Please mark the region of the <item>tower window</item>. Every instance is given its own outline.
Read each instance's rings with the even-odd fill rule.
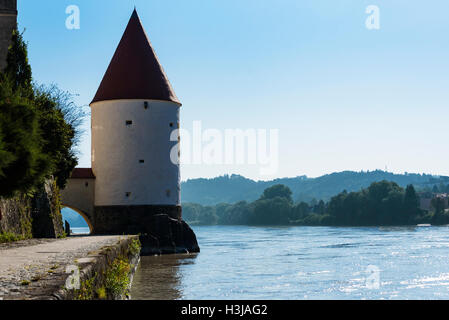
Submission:
[[[133,123],[133,121],[131,120],[127,120],[126,123],[127,126],[131,126]]]
[[[149,104],[146,100],[144,103],[144,108],[146,111],[149,107]]]
[[[169,197],[170,197],[171,193],[171,191],[170,190],[166,190],[166,196]]]
[[[174,123],[170,123],[170,127],[173,127],[174,125]]]
[[[140,164],[144,164],[145,162],[145,160],[139,160],[139,161]]]
[[[88,187],[89,185],[89,183],[87,182],[85,182],[85,187]]]
[[[125,196],[128,198],[131,196],[131,192],[126,192]]]

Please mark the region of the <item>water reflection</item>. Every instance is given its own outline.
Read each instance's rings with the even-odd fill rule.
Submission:
[[[133,300],[174,300],[181,299],[182,295],[181,289],[182,281],[182,274],[179,270],[184,266],[194,264],[197,256],[196,254],[172,255],[141,257],[141,261],[138,269],[135,275],[131,292],[131,296]]]

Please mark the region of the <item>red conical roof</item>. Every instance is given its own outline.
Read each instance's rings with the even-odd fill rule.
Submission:
[[[146,34],[136,10],[134,10],[123,36],[113,57],[92,103],[100,101],[122,99],[141,99],[171,101],[180,104],[156,55]]]

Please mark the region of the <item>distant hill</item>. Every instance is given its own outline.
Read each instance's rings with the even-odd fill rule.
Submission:
[[[309,202],[314,199],[327,201],[333,196],[345,190],[349,192],[358,191],[362,188],[368,187],[371,183],[386,180],[395,182],[404,187],[409,184],[413,184],[418,190],[431,188],[435,185],[445,184],[449,184],[449,177],[443,176],[436,176],[424,174],[395,174],[388,172],[379,170],[368,172],[355,172],[349,171],[334,173],[316,178],[309,178],[305,176],[294,178],[284,178],[271,181],[254,181],[238,175],[228,175],[211,179],[193,179],[182,183],[182,201],[185,203],[196,203],[204,205],[213,205],[221,203],[234,203],[244,200],[250,202],[258,199],[265,189],[276,184],[283,184],[289,187],[293,191],[293,200]]]

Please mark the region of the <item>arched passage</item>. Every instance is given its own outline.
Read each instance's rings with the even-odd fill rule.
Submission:
[[[94,231],[92,220],[94,212],[95,175],[94,176],[91,168],[84,169],[82,168],[78,168],[73,171],[71,178],[67,182],[65,189],[61,190],[61,198],[62,206],[71,209],[80,215],[87,222],[91,235]]]
[[[74,211],[80,215],[84,220],[87,224],[89,228],[90,234],[93,234],[94,230],[93,226],[90,219],[89,215],[84,212],[83,211],[78,209],[74,207],[63,204],[61,205],[65,208],[66,208],[70,209]]]

